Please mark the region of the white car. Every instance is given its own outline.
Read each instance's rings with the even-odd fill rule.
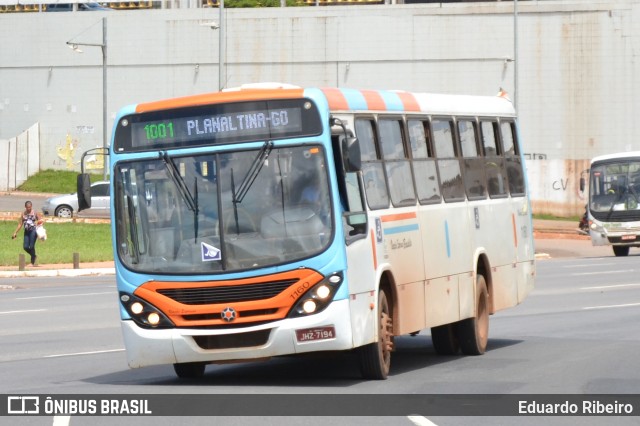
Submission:
[[[71,218],[78,210],[78,201],[77,192],[72,194],[62,195],[49,198],[45,200],[42,209],[44,215],[51,215],[63,218]],[[110,209],[110,182],[100,181],[102,182],[96,182],[91,185],[91,209],[82,211],[92,214],[103,216],[108,216]]]

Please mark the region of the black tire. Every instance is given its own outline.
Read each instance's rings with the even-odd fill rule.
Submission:
[[[630,248],[629,246],[612,246],[615,256],[619,257],[624,256],[628,256]]]
[[[440,326],[431,328],[432,343],[437,354],[442,355],[455,355],[459,352],[460,346],[456,335],[455,324],[447,324]]]
[[[379,332],[378,341],[364,346],[359,349],[360,363],[361,371],[363,378],[371,380],[383,380],[387,378],[390,369],[391,359],[391,353],[393,349],[393,329],[392,318],[386,294],[384,290],[380,290],[378,298],[378,310]]]
[[[73,215],[73,209],[71,206],[65,205],[59,205],[55,210],[54,214],[56,217],[67,218],[71,218]]]
[[[476,281],[476,289],[477,293],[475,317],[463,320],[456,324],[456,333],[462,352],[467,355],[482,355],[486,350],[488,340],[489,324],[489,300],[486,282],[484,276],[478,274]]]
[[[191,363],[179,363],[173,364],[174,370],[176,374],[179,378],[186,379],[202,378],[204,374],[206,364],[198,362],[193,362]]]

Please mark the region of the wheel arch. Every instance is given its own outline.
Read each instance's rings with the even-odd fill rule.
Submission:
[[[398,303],[397,288],[395,284],[395,280],[392,272],[388,269],[382,271],[378,283],[378,292],[384,290],[387,296],[387,302],[391,311],[391,317],[393,321],[393,331],[396,336],[397,334],[397,325],[399,322],[397,317],[398,313]]]
[[[489,313],[491,314],[495,313],[493,298],[493,289],[494,283],[490,262],[486,253],[484,252],[480,252],[477,258],[475,271],[477,275],[482,275],[485,279],[488,294],[489,304]]]

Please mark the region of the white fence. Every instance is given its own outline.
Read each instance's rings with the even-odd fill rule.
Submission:
[[[21,185],[30,176],[39,171],[40,165],[40,150],[39,123],[37,123],[16,137],[8,140],[0,140],[0,191],[12,191]]]

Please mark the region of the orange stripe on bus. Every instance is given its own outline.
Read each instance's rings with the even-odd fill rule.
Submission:
[[[362,90],[361,92],[366,101],[368,110],[387,110],[386,104],[381,96],[377,91],[369,90]]]
[[[517,249],[518,246],[518,241],[517,234],[516,223],[515,214],[512,213],[512,224],[514,240],[514,244]]]
[[[228,307],[233,308],[237,313],[237,317],[233,324],[242,324],[249,325],[266,321],[272,321],[284,319],[287,314],[307,289],[312,287],[323,279],[322,274],[310,269],[301,269],[262,276],[231,280],[195,282],[182,282],[149,281],[137,288],[134,293],[158,308],[178,327],[189,327],[229,325],[222,317],[221,312]],[[291,281],[290,286],[271,298],[256,300],[225,302],[203,302],[199,304],[184,304],[177,300],[162,294],[162,290],[174,290],[179,289],[185,292],[215,292],[217,287],[234,288],[238,291],[251,290],[252,286]]]
[[[328,101],[330,110],[348,110],[349,106],[345,96],[339,89],[335,88],[321,88],[322,91],[326,97]]]
[[[372,228],[370,232],[371,236],[371,239],[372,251],[374,266],[374,270],[377,270],[378,265],[377,263],[377,259],[376,240],[375,235],[373,230]]]
[[[243,90],[224,92],[218,92],[168,99],[152,102],[138,104],[135,112],[140,113],[160,110],[170,108],[177,108],[229,102],[236,102],[260,100],[275,99],[293,99],[303,97],[304,89],[249,89]]]
[[[411,219],[415,219],[417,216],[415,212],[409,212],[407,213],[401,213],[382,216],[381,219],[382,222],[389,222],[402,220]]]
[[[398,96],[403,104],[405,111],[420,111],[420,107],[418,103],[413,94],[406,92],[395,92]]]

